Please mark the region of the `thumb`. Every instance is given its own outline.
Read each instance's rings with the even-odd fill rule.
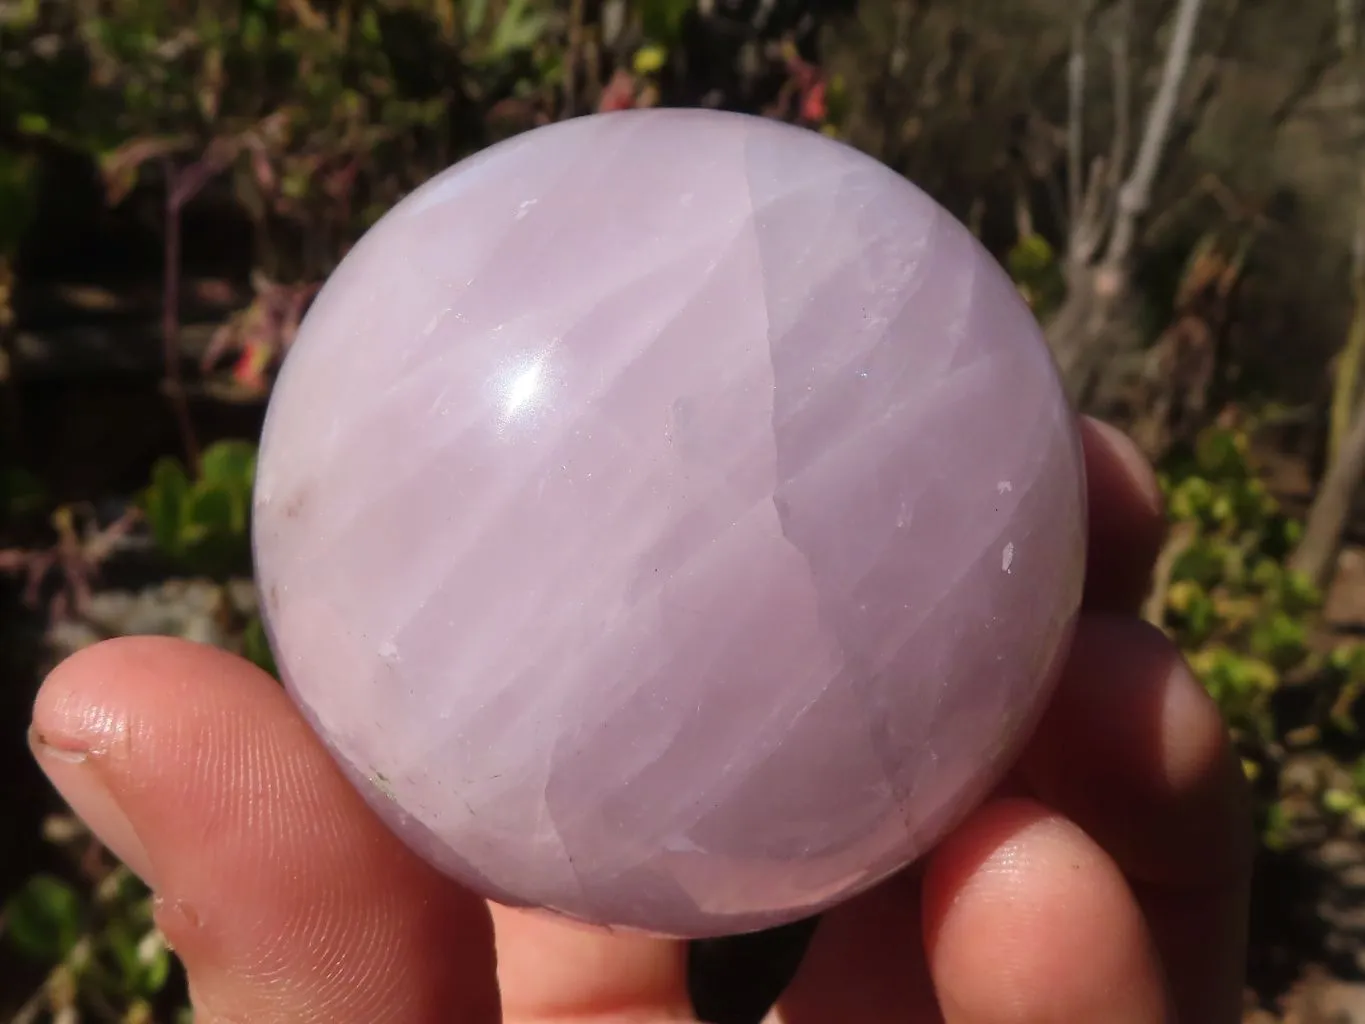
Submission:
[[[275,682],[250,664],[219,651],[179,641],[142,638],[111,641],[79,653],[54,670],[38,694],[30,736],[34,754],[49,778],[97,836],[155,890],[158,923],[186,966],[199,1019],[306,1022],[490,1022],[498,1019],[491,925],[485,904],[442,877],[406,849],[367,808]]]

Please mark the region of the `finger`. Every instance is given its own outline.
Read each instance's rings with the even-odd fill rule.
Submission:
[[[1154,473],[1139,449],[1120,430],[1092,418],[1082,417],[1080,427],[1085,456],[1089,513],[1089,531],[1085,607],[1094,610],[1137,612],[1149,587],[1151,573],[1165,538],[1166,525],[1161,492]]]
[[[1059,1021],[1103,1021],[1107,1024],[1162,1024],[1173,1019],[1162,967],[1138,903],[1116,864],[1085,832],[1059,814],[1032,800],[1011,797],[986,804],[932,854],[926,869],[924,889],[925,949],[946,1024],[1028,1024]]]
[[[933,1024],[942,1020],[925,958],[921,920],[921,871],[909,870],[824,915],[797,972],[764,1024],[827,1024],[836,1020],[865,1024]]]
[[[1248,787],[1217,708],[1172,643],[1159,630],[1124,617],[1095,615],[1084,618],[1055,698],[1021,762],[1020,774],[1034,796],[1078,823],[1113,856],[1134,885],[1171,972],[1170,984],[1185,1019],[1218,1024],[1239,1020],[1254,839]]]
[[[1104,1021],[1108,1024],[1163,1024],[1170,1019],[1170,1000],[1158,954],[1136,898],[1114,861],[1077,826],[1033,800],[1003,796],[982,806],[928,858],[923,868],[909,871],[827,915],[800,970],[771,1017],[770,1024],[812,1024],[845,1019],[867,1024],[1026,1024],[1057,1021]]]
[[[67,660],[46,680],[37,699],[31,736],[38,761],[75,810],[157,892],[157,921],[186,965],[199,1019],[270,1022],[470,1022],[499,1021],[491,928],[485,905],[439,875],[407,850],[364,805],[272,679],[240,659],[210,648],[165,639],[125,639],[100,644]]]
[[[504,993],[504,1009],[508,1021],[572,1021],[581,1024],[591,1021],[695,1021],[686,981],[686,945],[682,942],[631,934],[619,934],[566,922],[538,912],[492,906],[497,941],[498,977]]]

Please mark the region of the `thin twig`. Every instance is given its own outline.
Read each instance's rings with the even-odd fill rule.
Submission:
[[[1349,54],[1354,53],[1356,48],[1359,15],[1358,8],[1358,0],[1336,0],[1337,21],[1336,26],[1337,44],[1340,51]]]
[[[568,119],[575,115],[578,90],[578,71],[583,59],[584,13],[584,0],[571,0],[569,15],[568,35],[564,67],[564,95],[563,116]]]
[[[1105,219],[1102,214],[1105,193],[1104,184],[1108,171],[1107,161],[1102,157],[1096,157],[1091,164],[1084,195],[1084,201],[1077,231],[1073,233],[1068,249],[1067,258],[1074,266],[1087,266],[1103,242]]]
[[[169,157],[163,162],[167,178],[165,211],[163,267],[162,324],[163,356],[166,394],[178,426],[188,465],[192,473],[197,473],[199,464],[199,448],[182,379],[179,340],[179,322],[181,259],[181,219],[180,174]]]
[[[1365,409],[1357,408],[1349,431],[1323,477],[1309,510],[1301,539],[1289,560],[1291,570],[1304,574],[1325,592],[1334,574],[1346,524],[1365,469]]]
[[[1172,230],[1199,200],[1211,199],[1223,216],[1234,223],[1249,225],[1258,232],[1273,230],[1278,225],[1263,213],[1241,200],[1232,189],[1215,174],[1209,171],[1201,176],[1184,195],[1165,205],[1161,211],[1149,221],[1142,234],[1144,246],[1155,246],[1160,244],[1168,231]]]
[[[1068,110],[1067,143],[1068,204],[1069,230],[1074,238],[1079,229],[1084,198],[1084,94],[1086,82],[1086,39],[1089,10],[1087,4],[1073,24],[1070,56],[1068,66]]]
[[[1122,0],[1117,16],[1118,21],[1109,39],[1114,95],[1114,112],[1115,124],[1110,155],[1111,186],[1115,195],[1128,160],[1131,141],[1132,99],[1131,32],[1134,19],[1133,0]]]
[[[1106,266],[1116,269],[1128,261],[1137,233],[1137,222],[1149,205],[1153,188],[1173,125],[1180,95],[1190,64],[1193,45],[1204,0],[1180,0],[1156,95],[1152,102],[1133,168],[1118,193],[1118,206],[1114,227],[1105,256]]]
[[[1145,621],[1160,628],[1164,626],[1165,613],[1174,569],[1180,558],[1190,547],[1196,536],[1193,524],[1183,521],[1174,527],[1161,551],[1153,571],[1153,583],[1143,607],[1142,617]]]
[[[1339,55],[1336,47],[1337,29],[1335,25],[1329,25],[1323,29],[1312,51],[1313,55],[1302,68],[1299,77],[1269,112],[1267,123],[1278,127],[1300,111],[1307,102],[1318,97],[1324,78],[1336,67]]]
[[[35,1024],[41,1016],[50,1006],[50,1000],[46,980],[43,985],[36,990],[15,1013],[11,1019],[11,1024]]]

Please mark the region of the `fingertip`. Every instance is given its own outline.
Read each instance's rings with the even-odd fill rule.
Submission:
[[[165,745],[157,741],[157,708],[182,708],[196,699],[195,689],[181,690],[179,673],[150,674],[142,670],[145,665],[185,665],[196,672],[227,656],[206,647],[163,637],[127,637],[112,639],[84,648],[58,663],[42,683],[34,701],[28,735],[31,755],[69,806],[103,844],[148,885],[156,886],[157,876],[151,853],[141,833],[149,827],[147,821],[136,826],[125,810],[128,789],[138,787],[149,774],[176,773],[175,763],[164,764]],[[159,678],[158,692],[149,695],[139,692],[149,678]]]
[[[65,661],[47,678],[34,705],[34,748],[46,770],[94,832],[152,884],[158,896],[157,921],[188,970],[198,1012],[214,1019],[360,1022],[441,1019],[450,1012],[473,1022],[498,1019],[491,925],[483,902],[442,877],[408,850],[370,811],[275,681],[254,666],[221,650],[177,640],[139,637],[100,644]]]
[[[216,696],[228,691],[237,699],[224,706],[256,706],[263,702],[278,712],[289,704],[280,687],[258,667],[219,648],[175,638],[151,636],[130,636],[106,640],[78,651],[59,662],[42,682],[33,705],[32,730],[50,748],[101,755],[107,759],[129,757],[128,747],[137,742],[147,716],[176,711],[183,713],[224,704]]]
[[[1070,657],[1051,704],[1021,761],[1021,771],[1034,795],[1078,821],[1116,856],[1124,869],[1144,882],[1178,886],[1201,886],[1249,871],[1253,850],[1249,791],[1219,708],[1172,640],[1162,630],[1129,615],[1084,614],[1073,640]]]
[[[1080,430],[1085,456],[1089,513],[1088,563],[1085,603],[1091,609],[1133,612],[1140,607],[1150,584],[1150,576],[1165,539],[1167,527],[1163,494],[1154,470],[1135,444],[1122,432],[1111,425],[1091,417],[1081,417]]]
[[[1154,521],[1160,521],[1164,516],[1164,498],[1155,470],[1137,445],[1124,431],[1106,421],[1087,415],[1081,418],[1082,440],[1088,462],[1087,469],[1095,472],[1101,478],[1099,483],[1109,486],[1133,507],[1134,512]]]
[[[1074,823],[1027,798],[1006,798],[987,803],[933,853],[927,866],[924,885],[924,942],[946,1024],[1019,1024],[1054,1020],[1105,1021],[1111,1024],[1155,1024],[1169,1019],[1169,1001],[1160,964],[1134,896],[1113,861]]]

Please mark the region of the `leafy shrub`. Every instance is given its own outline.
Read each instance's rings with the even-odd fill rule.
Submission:
[[[172,955],[153,921],[151,900],[145,887],[121,865],[115,867],[84,888],[50,874],[35,875],[5,903],[3,919],[4,938],[20,956],[47,969],[44,984],[29,1002],[30,1012],[48,1011],[54,1020],[81,1020],[81,1010],[94,1009],[98,1019],[118,1020],[126,1024],[148,1024],[157,1019],[154,1012],[172,973]],[[78,835],[79,829],[68,829],[69,835]]]
[[[1308,773],[1315,791],[1301,794],[1282,771],[1292,758],[1311,752],[1360,750],[1359,700],[1365,689],[1365,645],[1332,636],[1320,623],[1322,596],[1306,578],[1287,569],[1286,561],[1301,536],[1302,525],[1271,496],[1251,461],[1249,429],[1217,426],[1202,433],[1191,452],[1173,459],[1161,477],[1172,527],[1171,539],[1158,572],[1149,615],[1165,627],[1183,648],[1192,667],[1221,708],[1259,795],[1257,813],[1265,845],[1280,848],[1297,816],[1306,810],[1289,796],[1310,796],[1309,813],[1324,811],[1344,827],[1365,830],[1365,757],[1349,761],[1343,769]]]
[[[157,461],[150,483],[141,496],[141,511],[159,550],[184,570],[222,580],[251,573],[250,515],[257,454],[255,445],[245,441],[223,441],[209,447],[202,453],[198,474],[192,479],[181,462],[171,457]],[[258,613],[243,624],[241,642],[242,654],[274,675],[276,668],[263,624]]]
[[[1320,596],[1308,581],[1290,572],[1283,562],[1298,539],[1301,524],[1284,513],[1248,462],[1249,437],[1244,431],[1216,428],[1202,434],[1192,453],[1177,460],[1162,476],[1173,538],[1157,582],[1158,616],[1187,653],[1193,667],[1223,709],[1230,725],[1244,742],[1263,744],[1274,738],[1275,727],[1270,714],[1270,698],[1285,676],[1310,671],[1316,666],[1308,642],[1309,616],[1320,607]]]
[[[228,441],[211,446],[202,453],[197,478],[191,479],[181,461],[168,457],[158,461],[139,505],[159,549],[187,570],[217,577],[250,571],[250,509],[256,457],[255,445],[241,441]]]

